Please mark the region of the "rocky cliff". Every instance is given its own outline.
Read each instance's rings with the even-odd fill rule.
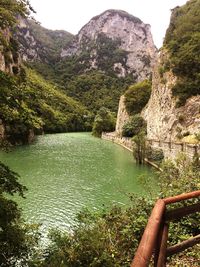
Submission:
[[[103,13],[93,18],[80,30],[78,34],[73,40],[70,45],[62,50],[61,56],[66,59],[71,56],[77,56],[87,53],[87,57],[82,58],[82,64],[86,64],[87,59],[87,65],[86,70],[97,69],[104,71],[106,67],[104,65],[108,64],[119,77],[124,77],[130,73],[134,77],[136,81],[145,79],[151,75],[154,62],[157,51],[153,41],[150,29],[150,25],[144,23],[139,19],[123,11],[117,10],[108,10]]]
[[[20,18],[15,36],[16,36],[19,42],[20,46],[20,53],[23,61],[39,61],[45,63],[51,63],[54,61],[55,64],[56,59],[59,60],[62,47],[67,45],[70,40],[72,39],[73,35],[63,30],[49,30],[43,27],[38,23],[31,19],[24,19]]]
[[[124,98],[125,98],[123,94],[120,98],[118,110],[117,116],[116,127],[115,131],[117,136],[119,137],[123,136],[122,135],[123,126],[128,122],[130,117],[126,110],[125,104],[124,102]]]
[[[11,32],[9,28],[4,28],[6,29],[0,29],[0,70],[1,71],[11,74],[18,74],[19,70],[20,60],[19,54],[15,49],[17,45],[15,41],[12,37],[12,36]],[[1,38],[2,37],[3,35],[3,38]]]
[[[173,141],[180,141],[185,136],[194,134],[200,132],[200,95],[192,97],[187,100],[185,105],[178,108],[176,107],[176,103],[177,99],[172,96],[172,88],[176,83],[177,79],[175,75],[170,71],[163,73],[160,71],[162,66],[168,59],[168,53],[164,50],[160,53],[158,61],[153,71],[152,92],[150,99],[147,106],[142,112],[143,116],[147,122],[147,137],[151,139]]]

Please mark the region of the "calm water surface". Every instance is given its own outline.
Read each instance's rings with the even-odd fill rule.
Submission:
[[[129,205],[130,201],[127,195],[134,193],[142,195],[148,194],[145,190],[141,181],[143,176],[153,177],[153,171],[149,168],[136,166],[133,158],[132,153],[117,145],[107,141],[92,137],[90,133],[69,133],[65,134],[58,134],[39,136],[34,144],[27,146],[16,147],[10,153],[0,152],[0,160],[21,175],[20,182],[28,188],[26,195],[26,199],[16,198],[22,209],[25,220],[29,222],[42,223],[42,230],[45,234],[48,228],[55,227],[68,229],[74,223],[75,215],[85,207],[92,209],[99,209],[103,207],[110,207],[112,204]],[[149,187],[155,190],[155,181],[152,177],[149,182]]]

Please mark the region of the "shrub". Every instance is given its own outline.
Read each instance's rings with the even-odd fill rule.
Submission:
[[[109,132],[114,131],[115,127],[115,124],[116,120],[114,116],[109,110],[104,107],[102,107],[98,112],[95,118],[92,130],[93,135],[97,137],[101,137],[102,132]]]
[[[161,162],[164,158],[164,154],[162,149],[157,148],[153,148],[149,147],[146,151],[146,158],[151,161]]]
[[[128,122],[123,126],[122,135],[125,137],[134,137],[132,136],[136,135],[142,130],[146,131],[146,123],[144,119],[138,114],[133,116],[132,116]]]
[[[138,113],[140,113],[147,103],[150,97],[151,91],[151,82],[147,80],[144,81],[136,84],[135,84],[129,87],[129,88],[125,93],[125,103],[126,109],[130,116]]]
[[[86,210],[79,214],[78,219],[78,223],[72,234],[64,233],[64,234],[59,231],[54,231],[50,236],[52,242],[47,251],[46,258],[42,266],[44,267],[79,266],[89,266],[98,267],[102,266],[111,267],[118,267],[122,266],[126,267],[130,266],[134,253],[137,247],[145,226],[152,207],[148,201],[141,198],[135,199],[131,208],[123,209],[119,207],[115,206],[109,211],[103,211],[96,213]],[[143,204],[147,208],[143,209]]]

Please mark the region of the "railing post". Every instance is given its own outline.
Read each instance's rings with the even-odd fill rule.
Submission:
[[[169,226],[167,221],[183,217],[196,212],[200,211],[200,203],[198,203],[166,212],[166,206],[170,204],[183,201],[189,199],[196,198],[200,197],[200,190],[195,191],[179,195],[158,200],[155,205],[153,209],[151,214],[139,245],[132,263],[130,267],[148,267],[154,250],[155,251],[154,262],[155,267],[166,267],[166,259],[168,255],[172,255],[181,251],[196,244],[200,242],[200,235],[198,235],[182,242],[182,243],[167,248],[168,230]]]
[[[143,235],[136,253],[132,263],[130,267],[147,267],[149,264],[152,254],[153,251],[155,247],[156,241],[160,227],[160,224],[163,218],[163,215],[165,211],[165,204],[163,200],[159,199],[156,203],[152,211],[151,215],[149,219]]]
[[[162,234],[161,242],[160,245],[160,249],[158,258],[156,267],[165,267],[166,265],[166,259],[167,247],[168,233],[169,225],[166,223],[164,223]]]

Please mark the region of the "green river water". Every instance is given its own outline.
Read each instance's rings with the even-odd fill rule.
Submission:
[[[69,229],[74,223],[76,213],[85,207],[92,209],[100,209],[103,207],[109,207],[113,204],[125,205],[129,205],[130,201],[128,195],[134,193],[142,195],[149,194],[145,190],[142,181],[142,176],[153,177],[153,170],[146,166],[141,167],[136,165],[131,152],[111,142],[95,138],[89,133],[68,133],[66,134],[56,134],[39,136],[33,144],[26,146],[15,147],[10,153],[0,152],[0,161],[6,164],[13,170],[20,174],[20,182],[28,188],[25,199],[18,198],[16,199],[22,209],[23,215],[26,221],[33,223],[41,223],[43,233],[47,232],[49,228]],[[155,190],[155,182],[154,178],[150,178],[149,187]]]

